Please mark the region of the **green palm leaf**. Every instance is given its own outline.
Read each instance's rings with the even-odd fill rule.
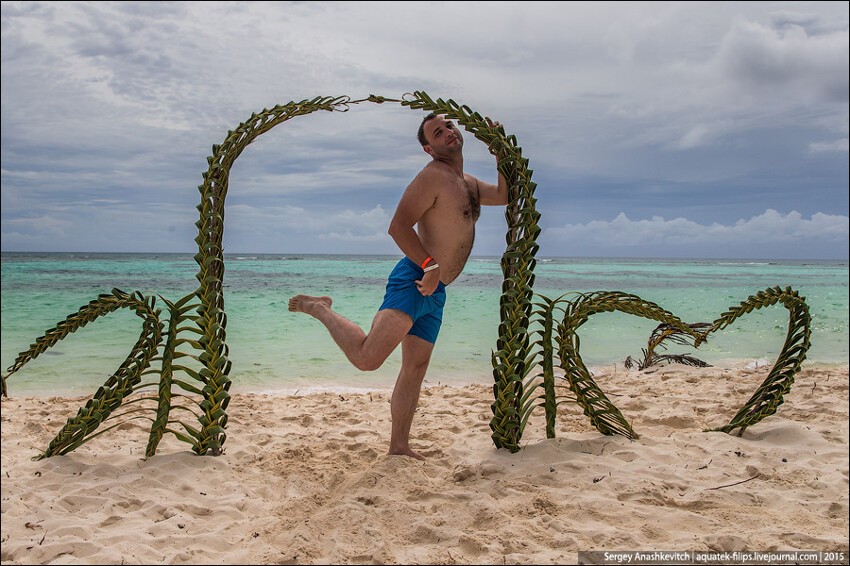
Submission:
[[[657,320],[674,336],[692,336],[695,348],[710,334],[755,309],[782,301],[792,314],[783,351],[767,379],[724,431],[747,427],[776,411],[800,367],[810,343],[810,319],[804,299],[791,290],[770,289],[749,299],[717,320],[707,332],[699,332],[654,304],[620,292],[596,292],[567,301],[539,296],[536,303],[533,292],[540,226],[532,172],[516,138],[465,106],[418,91],[397,100],[374,95],[358,101],[345,96],[315,98],[279,105],[255,114],[227,134],[222,144],[214,144],[201,179],[196,238],[197,290],[173,303],[163,298],[170,311],[166,334],[153,298],[114,290],[95,299],[48,331],[19,356],[0,380],[2,395],[7,395],[7,378],[72,332],[119,308],[132,308],[144,321],[141,336],[122,365],[63,428],[41,457],[66,453],[116,425],[95,431],[110,417],[148,418],[152,423],[145,456],[152,456],[165,433],[189,443],[196,454],[221,454],[225,442],[231,366],[227,344],[223,286],[225,268],[223,252],[225,205],[231,167],[247,146],[263,133],[293,118],[320,111],[345,112],[354,104],[395,102],[409,108],[447,115],[488,146],[497,159],[497,169],[508,183],[506,247],[499,263],[504,277],[499,304],[500,321],[495,349],[491,354],[494,380],[491,427],[494,445],[515,452],[534,408],[542,406],[546,413],[546,437],[554,438],[556,409],[565,398],[554,374],[554,344],[557,340],[562,376],[575,398],[600,432],[636,437],[629,424],[598,387],[581,359],[578,328],[593,314],[615,310]],[[135,400],[157,403],[154,408],[141,404],[119,415],[114,411],[135,392],[157,384],[157,395]],[[646,360],[664,360],[653,352],[660,344],[654,337],[645,353]],[[197,427],[171,417],[174,411],[197,418]],[[564,301],[563,320],[556,326],[553,312]],[[157,383],[141,383],[142,376],[157,375]],[[148,367],[155,360],[161,362],[158,370]],[[177,396],[186,404],[173,404]]]

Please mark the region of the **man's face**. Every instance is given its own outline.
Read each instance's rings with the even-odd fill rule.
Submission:
[[[460,131],[452,121],[445,118],[445,116],[439,115],[425,123],[424,128],[425,139],[429,142],[425,147],[425,151],[432,155],[441,155],[461,151],[463,144],[463,139]]]

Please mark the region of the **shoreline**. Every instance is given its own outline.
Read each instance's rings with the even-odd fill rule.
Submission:
[[[299,384],[274,386],[240,383],[238,378],[232,378],[230,394],[243,393],[277,395],[281,396],[327,392],[332,393],[365,394],[371,392],[391,392],[394,386],[394,379],[386,378],[381,383],[373,379],[373,383],[362,385],[343,384],[309,385]],[[426,375],[422,388],[445,386],[462,387],[469,385],[484,385],[492,387],[493,383],[492,373],[479,374],[474,378],[460,378],[461,372],[456,375]],[[10,397],[57,398],[77,398],[84,399],[92,397],[97,390],[97,386],[92,386],[90,393],[51,390],[37,391],[31,387],[19,396],[16,392],[15,375],[7,384]],[[690,368],[681,364],[675,364],[654,366],[643,371],[625,369],[621,361],[609,364],[592,366],[588,368],[594,376],[603,376],[620,373],[641,373],[650,375],[660,370],[680,369],[687,372]],[[750,373],[770,369],[775,361],[751,360],[740,360],[733,365],[711,366],[704,369],[728,372],[741,372]],[[850,367],[850,362],[815,362],[805,361],[798,375],[810,370],[815,371],[847,371]],[[556,379],[560,370],[556,365]]]

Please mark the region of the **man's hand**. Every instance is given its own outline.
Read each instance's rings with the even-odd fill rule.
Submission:
[[[440,282],[440,269],[438,266],[437,268],[428,272],[423,275],[422,279],[415,282],[420,292],[423,296],[431,296],[437,288]]]
[[[485,117],[485,121],[488,126],[492,128],[500,130],[500,134],[504,134],[504,130],[501,125],[498,121],[493,121],[490,117]],[[493,156],[498,156],[498,153],[493,145],[489,146],[488,145],[488,149]]]

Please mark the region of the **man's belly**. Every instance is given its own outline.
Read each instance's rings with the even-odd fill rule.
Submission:
[[[470,237],[469,241],[465,241],[458,243],[453,246],[448,245],[428,247],[426,242],[426,249],[432,250],[430,252],[440,265],[440,277],[443,283],[447,285],[454,281],[460,274],[465,266],[469,257],[472,247],[472,240]]]

